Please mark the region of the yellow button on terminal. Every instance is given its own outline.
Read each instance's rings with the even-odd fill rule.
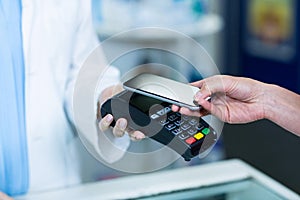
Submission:
[[[194,135],[194,139],[195,137],[198,141],[199,140],[205,136],[201,133],[199,131],[198,133]]]

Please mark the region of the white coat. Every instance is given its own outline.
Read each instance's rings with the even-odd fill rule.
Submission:
[[[28,148],[30,175],[30,191],[38,191],[48,189],[52,189],[74,184],[81,183],[81,163],[78,151],[82,150],[81,145],[68,120],[68,113],[63,105],[70,104],[71,97],[65,94],[72,94],[74,80],[81,65],[89,54],[98,44],[92,25],[90,2],[89,0],[22,0],[23,10],[22,17],[23,45],[26,73],[26,115]],[[112,70],[110,80],[113,84],[118,81],[118,70]]]

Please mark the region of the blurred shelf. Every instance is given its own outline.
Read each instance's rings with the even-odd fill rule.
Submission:
[[[122,37],[118,37],[119,39],[139,41],[139,40],[145,42],[145,41],[162,40],[168,40],[177,39],[176,34],[172,34],[167,31],[160,31],[163,29],[170,30],[169,32],[175,31],[183,34],[193,38],[196,38],[213,34],[218,32],[222,30],[223,26],[223,21],[221,17],[217,15],[213,14],[207,14],[200,17],[198,21],[187,24],[174,26],[149,26],[152,28],[157,28],[157,30],[153,29],[150,31],[143,31],[135,32],[135,34],[127,35],[129,34],[123,34],[127,36]],[[111,24],[113,23],[108,24],[103,23],[96,25],[96,31],[98,35],[101,39],[110,37],[120,33],[132,30],[145,28],[148,26],[142,27],[123,27],[120,25]]]

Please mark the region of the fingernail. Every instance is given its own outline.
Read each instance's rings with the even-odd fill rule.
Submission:
[[[141,140],[145,138],[145,135],[141,133],[139,133],[134,137],[138,140]]]
[[[119,127],[124,130],[126,129],[127,124],[126,120],[120,120],[120,122]]]
[[[106,120],[109,124],[113,119],[113,116],[109,114],[108,116],[107,114]]]
[[[197,101],[201,98],[203,94],[201,92],[197,92],[194,97],[195,100]]]

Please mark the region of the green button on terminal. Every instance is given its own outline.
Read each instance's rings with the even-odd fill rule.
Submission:
[[[210,129],[208,128],[204,128],[201,132],[206,135],[210,133]]]

